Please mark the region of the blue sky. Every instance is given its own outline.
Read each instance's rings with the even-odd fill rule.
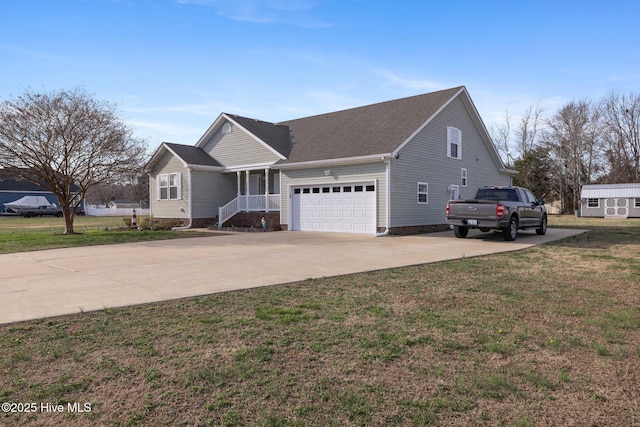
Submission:
[[[275,122],[465,85],[487,126],[500,122],[507,110],[514,117],[538,102],[551,114],[566,102],[577,99],[597,99],[611,92],[637,93],[640,86],[640,1],[452,0],[107,0],[0,0],[0,100],[16,96],[28,89],[38,92],[81,87],[99,99],[117,103],[122,118],[126,119],[138,137],[147,138],[152,150],[163,141],[193,145],[222,111]]]

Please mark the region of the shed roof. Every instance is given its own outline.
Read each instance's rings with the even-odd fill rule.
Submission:
[[[587,185],[583,186],[581,193],[581,199],[599,198],[640,198],[640,183],[625,183],[623,184],[603,184]]]

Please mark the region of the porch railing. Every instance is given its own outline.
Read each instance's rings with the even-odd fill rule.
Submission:
[[[245,195],[237,197],[225,205],[219,208],[218,223],[220,227],[225,222],[239,212],[246,211],[246,212],[265,211],[280,211],[280,194],[271,194],[267,195]]]

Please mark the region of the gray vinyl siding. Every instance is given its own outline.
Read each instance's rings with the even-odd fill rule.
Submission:
[[[271,164],[281,159],[276,154],[237,126],[232,125],[232,132],[226,134],[222,134],[223,125],[202,147],[202,149],[227,168],[255,165]]]
[[[588,200],[586,199],[582,200],[582,204],[581,215],[585,217],[598,217],[603,218],[605,215],[605,199],[600,198],[599,201],[599,205],[597,208],[593,207],[588,207]]]
[[[224,205],[236,197],[237,187],[236,174],[225,174],[217,172],[193,170],[191,173],[193,218],[213,218],[218,216],[218,208]]]
[[[588,199],[583,199],[581,202],[581,215],[584,217],[595,217],[604,218],[605,216],[606,204],[607,198],[599,198],[599,207],[596,208],[588,207]],[[627,217],[640,217],[640,207],[635,207],[635,197],[625,198],[627,201],[628,212]],[[610,199],[610,205],[613,205],[614,203],[613,199]]]
[[[340,183],[359,182],[375,182],[376,186],[377,206],[376,205],[377,227],[386,227],[386,166],[384,162],[340,166],[335,166],[318,168],[295,170],[281,170],[281,189],[280,193],[282,194],[280,215],[282,224],[289,224],[289,196],[288,191],[291,186],[317,184],[328,184],[332,185]],[[324,171],[328,169],[331,171],[331,176],[326,176]]]
[[[635,204],[636,198],[630,198],[630,205],[628,217],[633,217],[635,218],[640,217],[640,207],[635,207]],[[637,199],[640,201],[640,198]]]
[[[154,217],[159,218],[188,218],[188,171],[183,165],[182,161],[175,157],[170,152],[166,152],[156,166],[151,174],[149,182],[151,212]],[[181,199],[175,200],[159,200],[157,182],[157,176],[166,173],[180,173],[181,181]]]
[[[478,187],[486,185],[509,185],[511,181],[510,177],[499,172],[501,165],[497,165],[469,113],[464,102],[458,96],[409,142],[399,152],[399,158],[391,161],[391,227],[445,224],[445,209],[449,196],[449,185],[458,185],[460,198],[472,198]],[[461,130],[461,159],[447,158],[447,125]],[[417,182],[428,183],[428,204],[417,204]],[[461,168],[467,168],[467,187],[461,187]]]

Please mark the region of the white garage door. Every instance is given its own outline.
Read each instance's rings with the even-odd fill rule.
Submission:
[[[376,233],[376,189],[374,183],[360,183],[356,184],[330,184],[294,187],[292,192],[291,223],[291,230],[312,231],[321,231],[371,233]]]

